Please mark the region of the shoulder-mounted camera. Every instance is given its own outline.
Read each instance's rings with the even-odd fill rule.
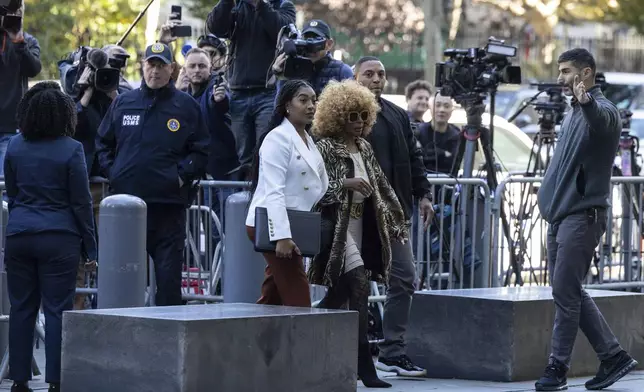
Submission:
[[[22,27],[22,15],[17,15],[22,7],[22,0],[0,0],[0,29],[2,29],[16,33],[20,31]]]
[[[314,69],[313,63],[310,58],[326,48],[326,38],[304,38],[301,32],[296,28],[294,24],[289,24],[281,29],[278,35],[277,54],[285,53],[287,57],[284,67],[283,76],[290,79],[307,79],[312,76]]]

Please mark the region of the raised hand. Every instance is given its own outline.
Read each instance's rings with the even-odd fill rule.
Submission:
[[[574,76],[573,87],[573,93],[574,95],[581,104],[587,103],[590,99],[587,93],[585,84],[584,83],[580,78],[578,74]]]

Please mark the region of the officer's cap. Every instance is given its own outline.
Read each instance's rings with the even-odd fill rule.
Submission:
[[[148,46],[145,52],[145,56],[144,61],[148,61],[155,58],[162,60],[165,64],[169,64],[173,63],[173,55],[171,50],[167,45],[158,42],[149,46]]]

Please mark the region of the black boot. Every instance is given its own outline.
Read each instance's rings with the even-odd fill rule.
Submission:
[[[11,392],[33,392],[33,390],[28,387],[28,383],[26,382],[14,382],[14,383],[11,388]]]
[[[368,325],[368,298],[370,290],[370,284],[366,277],[364,267],[360,266],[346,274],[349,279],[350,294],[349,297],[349,308],[359,312],[358,361],[358,376],[365,386],[369,388],[390,388],[392,385],[380,379],[377,374],[372,358],[367,335]]]
[[[358,374],[359,378],[367,388],[390,388],[392,385],[380,379],[377,374],[371,355],[369,344],[365,344],[360,341],[358,349]]]

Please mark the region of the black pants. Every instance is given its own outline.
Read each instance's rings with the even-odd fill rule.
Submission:
[[[182,268],[184,257],[186,234],[186,209],[180,205],[171,205],[149,204],[147,211],[147,251],[154,262],[155,276],[157,288],[155,302],[157,306],[169,306],[182,304],[181,292]]]
[[[583,288],[582,283],[588,272],[595,249],[599,243],[607,225],[607,214],[605,209],[594,209],[565,217],[562,221],[550,225],[547,238],[548,268],[556,312],[552,336],[552,348],[551,359],[555,359],[569,367],[571,357],[578,330],[582,331],[597,354],[600,361],[607,359],[620,352],[622,348],[594,301]]]
[[[72,310],[75,291],[76,276],[81,254],[81,239],[77,236],[72,234],[52,233],[28,234],[7,237],[5,258],[7,271],[8,291],[11,306],[9,328],[10,367],[11,379],[18,382],[25,382],[31,379],[31,367],[33,352],[35,326],[41,302],[45,317],[46,382],[53,383],[60,382],[61,362],[62,321],[63,311]]]

